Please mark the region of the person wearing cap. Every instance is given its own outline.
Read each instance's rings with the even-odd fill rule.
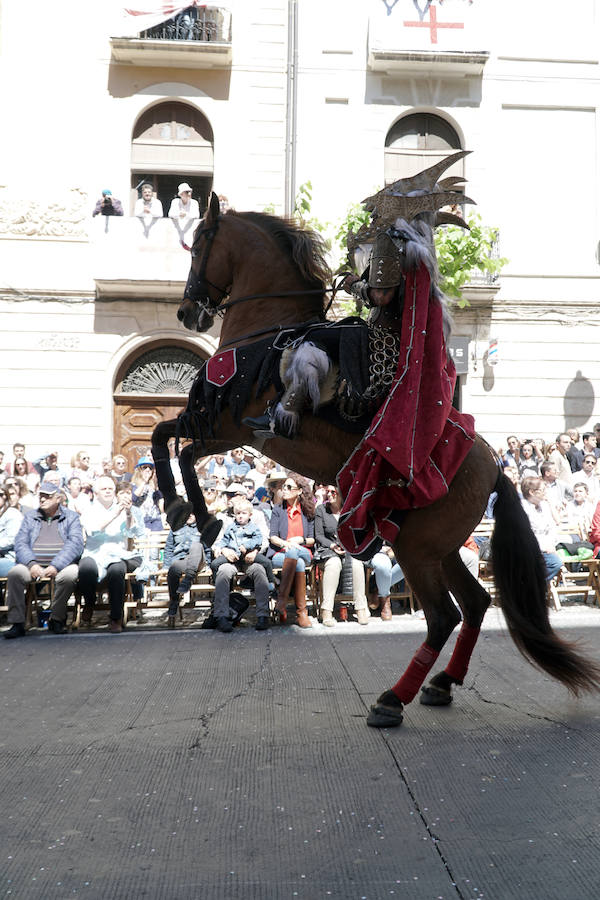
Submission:
[[[100,214],[106,216],[123,216],[124,213],[121,201],[113,197],[111,189],[103,189],[101,198],[97,201],[94,209],[92,215],[94,217]]]
[[[154,460],[148,456],[144,456],[137,462],[132,479],[132,489],[133,505],[143,512],[145,528],[150,531],[159,531],[163,529],[162,513],[164,505],[162,493],[157,489]]]
[[[39,488],[39,509],[27,511],[15,539],[15,551],[16,565],[8,572],[7,585],[8,622],[12,627],[3,635],[7,640],[25,636],[26,600],[26,591],[29,584],[42,578],[55,577],[55,588],[48,627],[50,632],[61,634],[66,632],[67,604],[78,577],[78,562],[84,550],[84,538],[79,514],[61,505],[61,495],[58,485],[44,480]]]
[[[183,225],[200,218],[200,214],[198,201],[192,198],[192,188],[188,183],[184,182],[178,185],[178,196],[172,200],[169,208],[168,217]]]

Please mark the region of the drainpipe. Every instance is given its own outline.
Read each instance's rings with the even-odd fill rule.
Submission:
[[[294,210],[296,189],[296,148],[297,126],[297,83],[298,61],[298,15],[297,0],[288,0],[288,36],[287,69],[286,124],[285,169],[285,216],[291,216]]]

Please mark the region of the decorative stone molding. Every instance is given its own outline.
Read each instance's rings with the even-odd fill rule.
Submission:
[[[77,188],[72,189],[62,196],[48,201],[27,199],[5,187],[0,187],[0,238],[5,237],[66,239],[87,240],[87,231],[85,225],[86,218],[90,213],[87,193]]]
[[[73,351],[79,349],[81,339],[77,336],[54,333],[40,340],[38,347],[42,350],[65,351]]]

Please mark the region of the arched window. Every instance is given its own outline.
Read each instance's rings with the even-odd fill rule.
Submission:
[[[180,101],[167,101],[156,105],[145,111],[136,122],[133,130],[131,164],[131,211],[141,193],[141,186],[145,181],[152,183],[155,194],[162,203],[164,215],[167,215],[171,200],[177,196],[177,186],[183,182],[189,183],[193,190],[193,197],[199,201],[201,214],[205,209],[212,185],[213,171],[213,131],[208,119],[196,108]]]
[[[452,152],[462,149],[460,139],[455,129],[444,119],[431,113],[414,113],[397,120],[387,134],[385,144],[385,184],[389,183],[403,177],[407,177],[434,164]],[[444,174],[448,175],[463,175],[463,163],[462,160]]]

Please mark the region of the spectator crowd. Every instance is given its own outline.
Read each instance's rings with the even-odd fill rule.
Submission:
[[[11,639],[25,635],[26,590],[31,583],[53,578],[54,588],[48,628],[55,633],[66,633],[67,603],[74,590],[83,598],[82,621],[91,625],[99,585],[108,595],[111,633],[122,631],[126,576],[129,572],[134,599],[156,578],[158,552],[142,548],[153,547],[152,534],[168,532],[164,549],[170,617],[175,617],[181,600],[205,565],[210,567],[214,584],[213,610],[205,625],[229,633],[241,615],[236,588],[240,582],[251,588],[256,600],[256,629],[265,630],[271,622],[271,599],[280,624],[287,623],[289,602],[292,596],[298,625],[304,629],[313,626],[307,612],[306,575],[308,567],[318,562],[321,581],[321,622],[334,627],[334,602],[337,593],[352,594],[358,624],[367,625],[374,610],[384,622],[392,620],[391,588],[404,579],[391,548],[386,546],[369,561],[373,579],[370,592],[363,564],[347,554],[336,536],[342,500],[335,485],[313,483],[296,473],[280,469],[272,460],[245,447],[197,460],[195,468],[209,511],[222,522],[221,532],[211,548],[202,545],[193,515],[181,529],[169,531],[152,458],[145,454],[130,468],[125,455],[105,456],[96,464],[83,449],[65,464],[55,449],[29,461],[24,443],[14,443],[11,454],[0,453],[0,572],[10,628],[3,636]],[[589,432],[565,431],[548,444],[541,438],[507,437],[507,446],[498,451],[504,474],[516,486],[544,557],[549,581],[559,572],[565,558],[584,558],[600,551],[600,425]],[[480,541],[470,539],[460,553],[472,573],[477,577]],[[177,493],[186,496],[173,441],[169,443]],[[485,515],[493,519],[493,494]]]
[[[278,468],[273,461],[244,447],[198,460],[195,467],[209,512],[222,522],[221,532],[211,548],[203,546],[192,514],[183,529],[169,530],[151,456],[143,455],[130,470],[125,455],[105,456],[96,464],[83,449],[65,464],[54,449],[30,461],[23,443],[14,443],[10,456],[0,452],[0,569],[9,626],[4,638],[17,638],[25,635],[26,592],[30,583],[53,579],[54,589],[48,628],[53,633],[66,633],[67,603],[74,590],[83,598],[82,621],[91,625],[99,586],[107,593],[110,609],[109,631],[121,632],[128,572],[135,599],[156,576],[158,550],[154,556],[152,534],[169,532],[163,550],[169,600],[169,616],[175,618],[180,602],[203,567],[210,566],[214,584],[213,610],[205,626],[229,633],[240,615],[233,599],[239,582],[251,587],[256,601],[256,630],[264,630],[270,626],[272,599],[280,622],[286,624],[291,595],[299,627],[313,627],[307,612],[307,569],[316,561],[323,565],[322,623],[334,626],[334,600],[339,588],[352,595],[358,624],[367,625],[371,615],[366,597],[364,566],[345,552],[336,538],[341,499],[334,485],[315,484],[297,474]],[[403,577],[390,548],[386,548],[372,560],[375,596],[370,609],[380,609],[382,621],[391,621],[390,588]],[[177,493],[186,496],[173,441],[169,444]]]

